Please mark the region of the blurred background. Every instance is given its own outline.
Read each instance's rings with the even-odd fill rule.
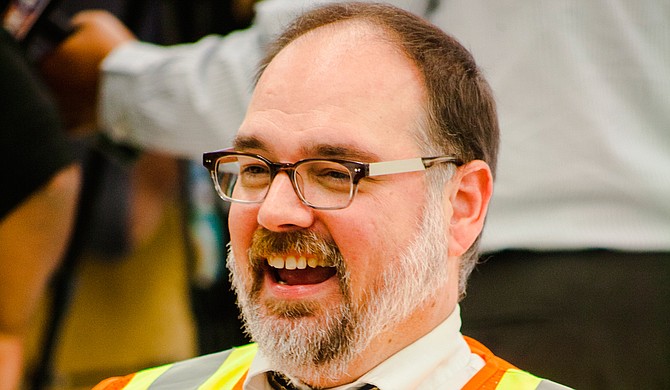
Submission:
[[[89,389],[104,378],[231,347],[245,343],[224,264],[227,239],[227,206],[216,196],[209,178],[200,161],[190,161],[156,153],[120,147],[94,136],[83,136],[74,139],[78,157],[83,163],[85,172],[80,207],[86,209],[73,234],[76,242],[51,283],[27,338],[26,359],[23,389]],[[253,16],[253,0],[75,0],[53,1],[48,10],[51,18],[65,26],[68,19],[78,11],[89,9],[103,9],[114,13],[142,41],[168,45],[191,42],[211,33],[223,34],[248,26]],[[41,24],[34,27],[40,35],[59,35]],[[38,37],[33,39],[32,45],[46,51]]]

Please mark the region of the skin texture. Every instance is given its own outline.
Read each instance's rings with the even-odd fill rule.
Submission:
[[[274,161],[290,162],[313,157],[335,157],[366,161],[384,161],[422,156],[412,134],[421,118],[426,98],[421,76],[412,63],[375,28],[357,20],[318,28],[298,38],[276,56],[260,78],[245,119],[237,138],[238,149],[262,155]],[[247,255],[254,232],[261,227],[278,233],[306,229],[332,240],[339,247],[350,276],[351,299],[365,307],[367,296],[366,291],[379,285],[379,275],[416,236],[427,196],[427,185],[424,173],[408,173],[363,180],[352,204],[346,209],[331,211],[314,210],[302,204],[293,190],[287,176],[282,172],[275,179],[264,202],[259,205],[232,204],[230,213],[231,247],[242,280],[251,289],[252,276]],[[376,336],[370,345],[350,363],[345,373],[337,378],[309,378],[308,384],[319,387],[329,387],[351,382],[396,352],[430,331],[453,311],[458,299],[458,257],[470,246],[481,229],[491,191],[491,174],[486,163],[474,161],[461,167],[443,190],[442,207],[447,224],[444,239],[453,244],[445,254],[449,275],[433,297],[417,307],[404,319]],[[317,302],[323,311],[341,304],[344,298],[333,280],[309,288],[280,286],[267,276],[261,285],[260,302],[309,300]]]

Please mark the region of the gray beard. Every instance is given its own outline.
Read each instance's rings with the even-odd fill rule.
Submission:
[[[428,299],[433,298],[448,278],[447,247],[441,203],[438,199],[429,199],[426,204],[418,233],[396,262],[390,262],[384,271],[368,289],[365,297],[352,297],[345,263],[337,250],[329,255],[341,258],[330,260],[337,265],[343,302],[334,308],[322,307],[318,300],[292,304],[277,302],[260,302],[259,295],[262,273],[250,272],[255,277],[249,289],[237,268],[248,264],[241,265],[236,262],[230,249],[228,255],[228,266],[231,272],[231,280],[238,297],[238,304],[242,312],[246,330],[272,364],[273,368],[298,378],[307,384],[321,382],[325,379],[334,381],[345,375],[352,361],[368,348],[377,336],[405,320]]]

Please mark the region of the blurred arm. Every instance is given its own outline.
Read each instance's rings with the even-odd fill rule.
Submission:
[[[200,160],[202,152],[228,146],[244,116],[251,92],[253,79],[265,46],[278,31],[312,1],[274,0],[257,3],[254,23],[250,28],[222,36],[211,35],[195,43],[171,46],[161,46],[138,42],[126,44],[113,51],[103,62],[98,117],[101,126],[114,140]]]
[[[80,184],[80,168],[76,163],[61,170],[43,187],[35,192],[0,221],[0,311],[0,378],[0,390],[12,390],[16,388],[20,377],[23,357],[23,337],[29,322],[53,272],[59,264],[69,239],[69,235],[73,225]]]
[[[40,65],[40,69],[47,83],[51,88],[57,100],[67,128],[84,132],[93,130],[96,126],[96,103],[99,93],[100,65],[104,58],[115,48],[127,42],[135,40],[134,36],[115,16],[105,11],[83,11],[75,16],[71,21],[75,31],[53,51],[43,59]]]
[[[292,19],[307,8],[334,0],[266,0],[256,4],[254,22],[250,28],[222,36],[209,36],[195,43],[165,47],[139,42],[118,31],[119,26],[104,19],[112,17],[88,13],[78,15],[75,21],[81,28],[57,51],[70,61],[83,60],[83,82],[95,84],[73,98],[89,105],[97,98],[97,119],[102,128],[115,141],[186,157],[200,159],[202,152],[230,146],[230,142],[243,118],[250,98],[254,76],[266,44]],[[429,0],[394,0],[389,2],[418,13],[426,12]],[[95,117],[96,107],[88,107],[85,122],[90,124]],[[113,37],[107,38],[97,35],[106,31]],[[73,80],[66,83],[70,87],[81,82]],[[102,73],[97,77],[95,70],[99,64]],[[102,45],[95,43],[95,39],[101,39]],[[91,37],[77,36],[90,33]],[[75,49],[70,54],[68,48]]]

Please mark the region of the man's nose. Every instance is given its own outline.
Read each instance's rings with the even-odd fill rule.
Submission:
[[[257,218],[260,225],[271,231],[284,231],[307,228],[313,224],[314,220],[314,210],[302,202],[295,191],[287,172],[279,172],[275,177],[271,184],[266,197],[259,210]]]

